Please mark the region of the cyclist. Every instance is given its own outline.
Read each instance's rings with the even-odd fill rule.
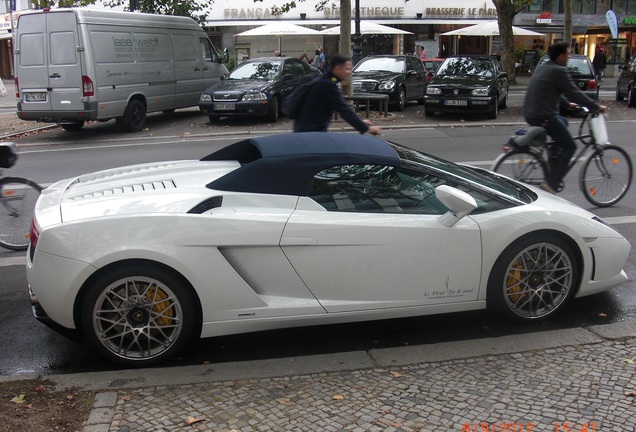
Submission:
[[[560,108],[564,103],[570,108],[575,108],[577,104],[586,107],[592,112],[603,112],[607,110],[606,106],[600,105],[590,98],[577,87],[568,72],[566,66],[571,53],[570,45],[563,43],[557,43],[547,48],[550,60],[538,66],[534,71],[526,93],[524,105],[524,116],[527,123],[532,126],[543,126],[554,141],[549,161],[550,170],[545,182],[541,184],[540,188],[551,193],[556,194],[566,173],[569,162],[576,149],[576,145],[568,129],[568,122],[560,113]]]

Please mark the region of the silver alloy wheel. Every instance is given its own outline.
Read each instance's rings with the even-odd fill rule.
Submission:
[[[157,279],[139,276],[116,280],[105,288],[100,294],[94,304],[92,319],[93,328],[99,341],[106,349],[117,357],[127,360],[150,360],[163,354],[176,343],[183,329],[183,309],[178,297],[170,288]]]
[[[554,243],[543,242],[533,244],[521,250],[509,263],[502,282],[502,286],[504,302],[510,312],[522,319],[540,319],[557,310],[568,297],[574,287],[575,273],[572,260],[566,251]]]

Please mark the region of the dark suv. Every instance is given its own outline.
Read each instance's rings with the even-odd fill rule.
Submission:
[[[417,100],[421,105],[424,101],[424,93],[427,81],[426,76],[427,72],[419,58],[409,55],[378,55],[365,57],[357,63],[352,73],[352,85],[354,93],[375,93],[389,95],[389,102],[396,104],[397,111],[402,111],[407,101]]]
[[[616,100],[621,101],[625,98],[627,98],[627,103],[628,107],[636,107],[636,53],[634,53],[628,62],[619,66],[620,72],[617,80],[616,95]]]

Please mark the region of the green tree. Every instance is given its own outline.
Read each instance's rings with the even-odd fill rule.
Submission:
[[[499,29],[502,46],[502,53],[501,62],[504,69],[508,74],[509,82],[516,83],[515,62],[514,37],[512,26],[514,17],[526,7],[533,3],[533,0],[492,0],[497,12]]]
[[[214,1],[194,0],[185,1],[165,0],[137,0],[138,8],[135,10],[145,13],[184,16],[191,17],[200,24],[204,23],[208,15],[206,10]],[[110,7],[119,7],[124,6],[124,10],[130,10],[130,0],[108,0],[103,3]]]

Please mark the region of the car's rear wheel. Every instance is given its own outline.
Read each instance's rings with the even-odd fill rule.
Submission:
[[[146,106],[142,101],[137,99],[132,99],[129,103],[125,111],[122,122],[128,131],[133,132],[137,132],[141,131],[145,127],[146,119]]]
[[[505,249],[496,262],[490,275],[488,285],[488,303],[508,317],[520,322],[527,322],[545,319],[551,316],[561,309],[574,294],[579,282],[579,266],[577,256],[567,242],[554,234],[545,233],[526,236]]]
[[[193,297],[190,290],[183,281],[166,270],[154,266],[138,264],[119,268],[107,272],[93,282],[86,293],[81,308],[82,326],[87,339],[101,354],[111,361],[129,367],[149,366],[163,362],[180,350],[192,335],[197,314]]]
[[[508,95],[509,93],[507,88],[506,93],[506,94],[502,102],[501,101],[500,108],[502,109],[506,109],[508,106]]]

